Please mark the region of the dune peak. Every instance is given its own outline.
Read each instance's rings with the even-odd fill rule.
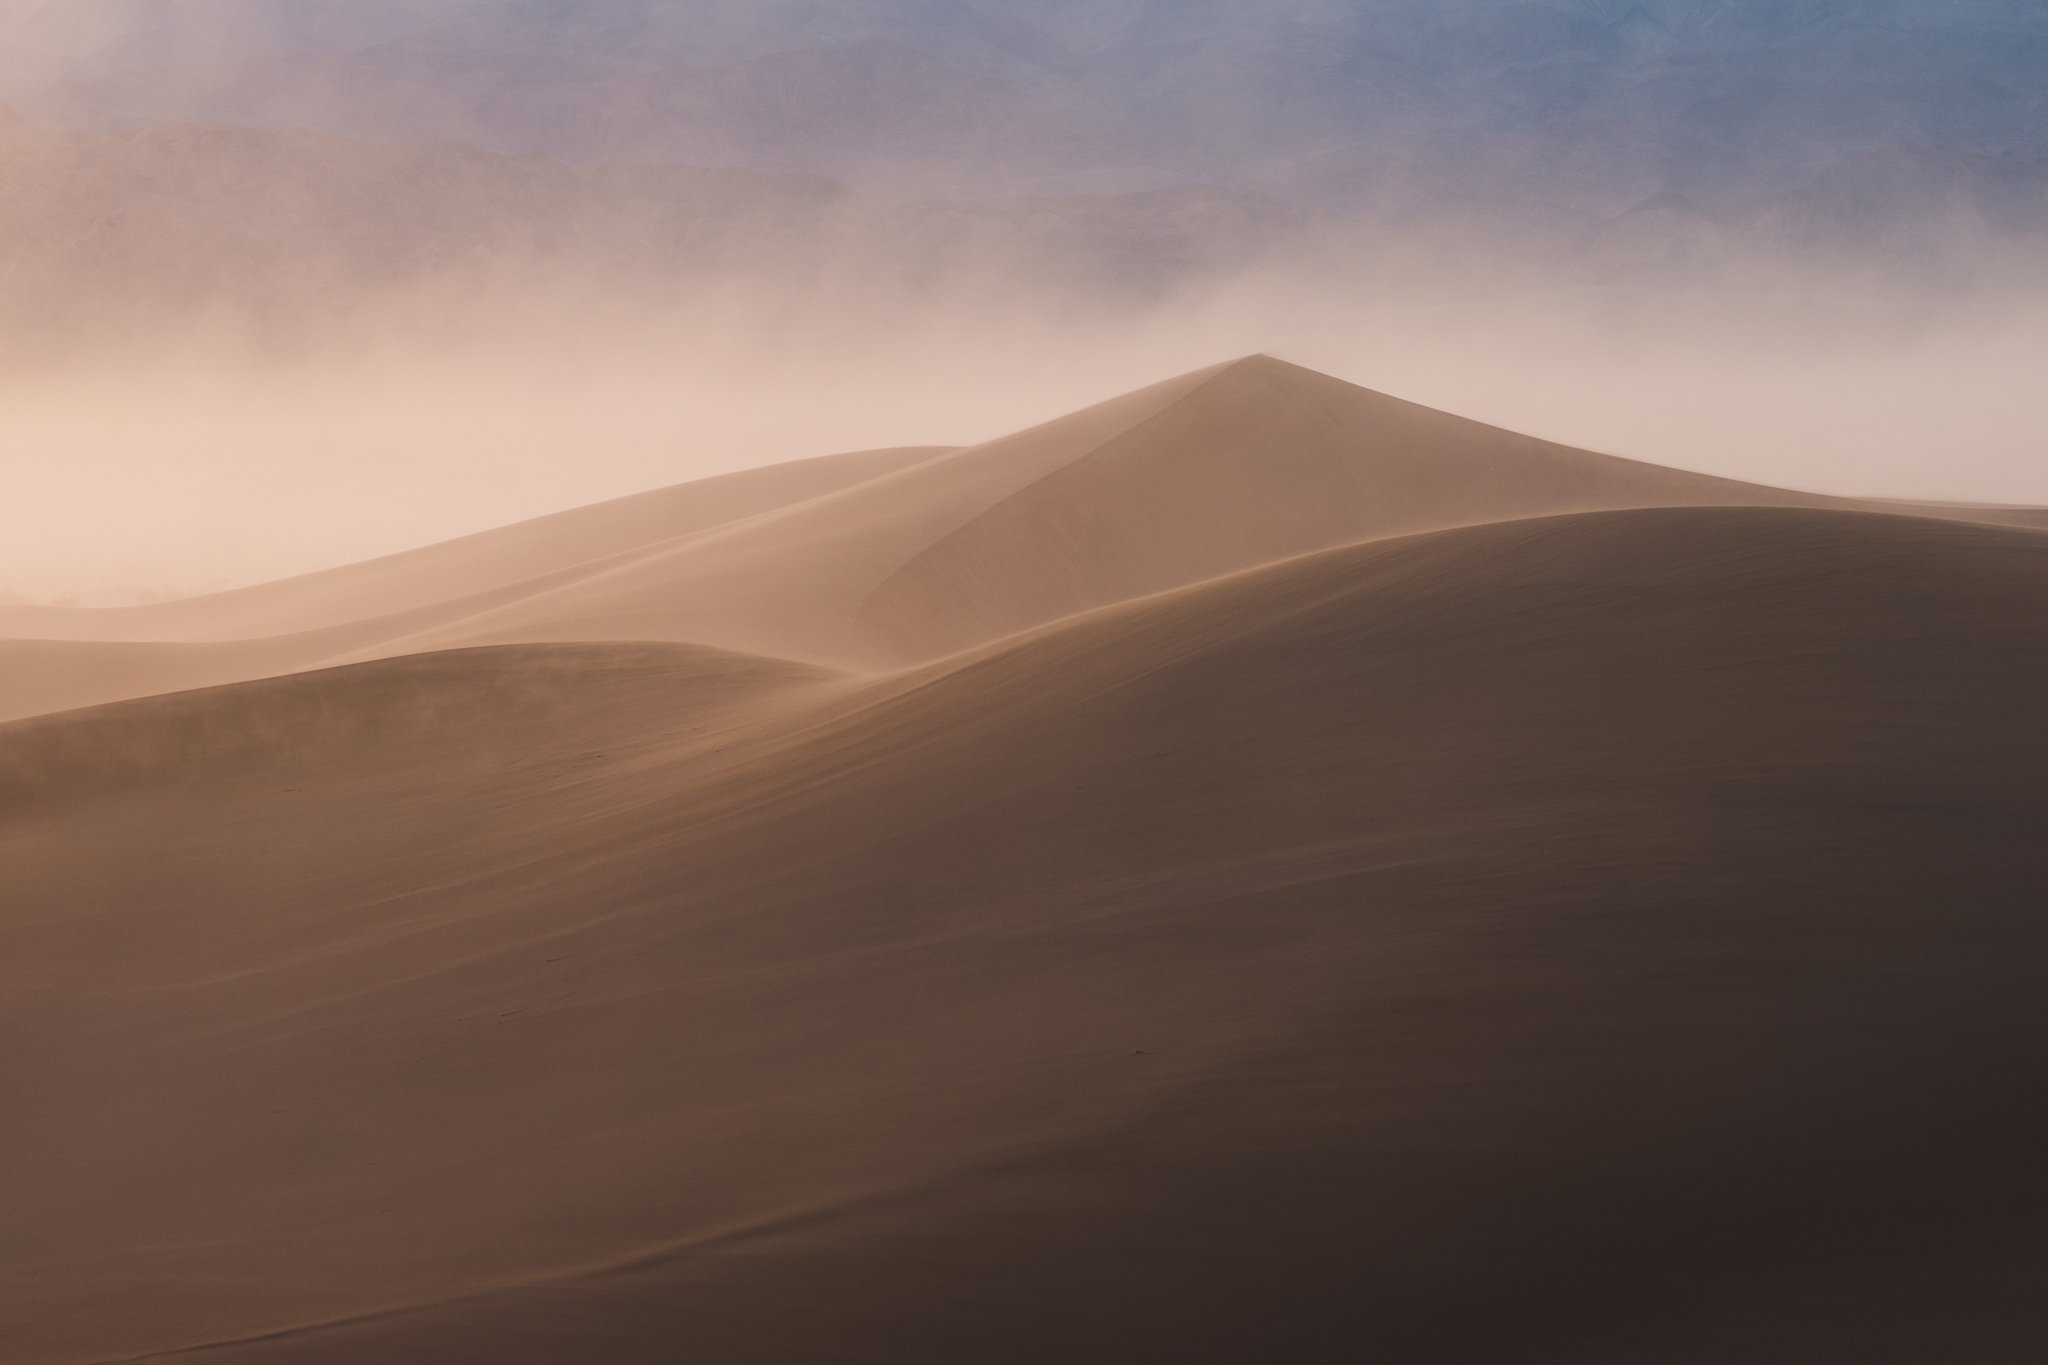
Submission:
[[[1446,419],[1477,426],[1481,423],[1429,408],[1386,391],[1359,384],[1320,370],[1263,352],[1249,354],[1187,377],[1200,380],[1180,401],[1184,403],[1197,401],[1204,395],[1218,392],[1257,393],[1288,403],[1326,400],[1355,405],[1382,405],[1412,412],[1437,412]]]
[[[1231,376],[1260,378],[1276,382],[1298,381],[1303,382],[1344,383],[1329,374],[1262,352],[1242,356],[1212,368],[1207,377],[1212,380]]]

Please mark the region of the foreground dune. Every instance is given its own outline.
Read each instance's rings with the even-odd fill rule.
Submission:
[[[1352,504],[1325,464],[1293,464],[1344,385],[1228,473],[1182,470],[1213,496],[1154,489],[1161,519],[1199,527],[1185,541],[1088,519],[1163,470],[1128,432],[1184,443],[1325,382],[1259,363],[1180,382],[1020,439],[1002,461],[933,455],[414,633],[415,641],[619,619],[672,568],[698,586],[787,554],[758,633],[813,643],[798,660],[712,641],[491,642],[36,717],[0,729],[0,1208],[0,1339],[9,1362],[1117,1361],[2007,1362],[2040,1357],[2043,1175],[2048,773],[2048,538],[2026,527],[1859,511],[1547,447],[1369,396],[1392,453],[1347,450]],[[1518,450],[1541,476],[1492,482]]]

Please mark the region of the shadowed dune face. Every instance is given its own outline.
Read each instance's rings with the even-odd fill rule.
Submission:
[[[737,1359],[1343,1358],[1370,1331],[1388,1350],[1478,1360],[1537,1343],[1573,1359],[1795,1359],[1818,1338],[1878,1359],[1924,1359],[1925,1304],[1964,1314],[1987,1349],[2038,1341],[2021,1286],[2045,1192],[2030,1158],[2048,1118],[2013,1076],[2038,1064],[2038,843],[2047,652],[2023,625],[2048,591],[2048,546],[2028,533],[1845,514],[1732,510],[1613,514],[1477,528],[1323,555],[1077,621],[959,663],[866,685],[766,674],[781,701],[710,732],[689,729],[687,659],[546,656],[591,689],[505,693],[520,657],[486,650],[16,725],[8,752],[73,731],[72,795],[10,829],[13,1031],[44,1040],[9,1076],[31,1119],[6,1139],[36,1297],[8,1329],[49,1361],[252,1337],[215,1357],[269,1360],[671,1358],[679,1343],[730,1343]],[[93,732],[172,729],[389,696],[457,689],[442,756],[347,742],[279,766],[192,744],[177,785],[154,788],[95,768]]]
[[[992,445],[817,466],[860,476],[721,508],[665,537],[650,504],[221,599],[121,614],[191,629],[177,650],[247,650],[194,624],[311,614],[337,632],[358,589],[406,630],[326,642],[378,660],[0,725],[0,990],[0,1158],[0,1339],[23,1365],[160,1357],[245,1362],[1352,1360],[1643,1362],[2016,1361],[2048,1349],[2039,1303],[2044,959],[2048,538],[1996,509],[1863,509],[1560,449],[1259,360],[1189,377]],[[535,578],[476,605],[481,578],[545,545]],[[576,560],[644,510],[640,539]]]

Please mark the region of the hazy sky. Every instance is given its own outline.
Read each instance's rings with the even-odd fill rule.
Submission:
[[[75,363],[0,372],[0,595],[99,602],[225,586],[323,566],[747,464],[865,446],[978,440],[1237,353],[1267,351],[1373,387],[1558,440],[1761,481],[1856,494],[2048,503],[2048,430],[2036,411],[2048,309],[1986,262],[1976,282],[2001,310],[1962,305],[1874,328],[1854,292],[1930,293],[1917,260],[1880,242],[1882,271],[1852,289],[1817,287],[1752,308],[1650,293],[1610,299],[1597,278],[1491,285],[1482,260],[1448,275],[1359,284],[1320,276],[1221,278],[1149,310],[1069,297],[1032,299],[1025,279],[1005,307],[957,304],[939,289],[858,323],[735,295],[716,316],[675,308],[630,317],[551,302],[499,331],[418,339],[407,326],[364,327],[358,300],[311,293],[314,309],[353,319],[288,364],[254,347],[81,351]],[[1738,48],[1771,70],[1776,36],[1847,33],[1826,51],[1901,76],[1884,109],[1809,100],[1800,116],[1858,143],[1886,128],[1992,146],[2027,128],[2026,64],[2048,53],[2039,5],[1888,0],[1862,10],[1658,0],[1647,28],[1627,4],[1572,0],[1569,23],[1512,5],[1297,2],[1289,14],[1344,22],[1397,12],[1457,37],[1430,59],[1490,61],[1579,41],[1602,82],[1653,73],[1602,115],[1677,98],[1656,60],[1685,44]],[[0,0],[0,90],[36,91],[103,64],[110,39],[150,24],[174,32],[118,57],[205,71],[268,45],[359,46],[470,8],[480,0],[342,5],[320,0]],[[2,200],[81,282],[149,261],[195,315],[219,304],[198,261],[221,222],[165,214],[182,231],[118,236],[107,225],[173,201],[188,165],[91,167],[51,206],[47,163],[0,161]],[[639,60],[606,36],[689,30],[699,48],[742,51],[764,34],[823,44],[889,32],[982,62],[1005,49],[959,7],[891,0],[854,6],[697,6],[693,26],[621,3],[521,10],[584,34],[584,56]],[[1300,47],[1208,42],[1209,30],[1250,30],[1250,8],[1045,3],[1014,10],[1077,51],[1154,52],[1136,37],[1170,33],[1190,88],[1267,101],[1305,72],[1337,84],[1302,90],[1320,100],[1357,75],[1279,61]],[[278,224],[240,222],[234,203],[219,210],[236,232],[273,232],[270,266],[299,264],[300,232],[324,231],[340,209],[283,193]],[[485,55],[477,87],[567,118],[578,106],[520,84],[551,68]],[[1934,168],[1942,195],[1973,176],[2014,197],[2031,164],[2017,157]],[[330,264],[371,242],[418,247],[403,203],[322,258]],[[1822,223],[1877,221],[1864,195],[1900,189],[1887,180],[1830,188]],[[1513,80],[1475,93],[1533,127],[1553,96]],[[477,237],[522,178],[479,176]],[[1560,141],[1548,124],[1540,155],[1599,164],[1609,143]],[[460,204],[428,243],[424,254],[462,255]],[[1891,60],[1915,33],[1938,70]],[[753,118],[816,114],[740,101]],[[34,337],[35,317],[4,317],[11,337]],[[1938,87],[1976,90],[1977,104],[1927,96]],[[918,228],[963,216],[942,204]]]

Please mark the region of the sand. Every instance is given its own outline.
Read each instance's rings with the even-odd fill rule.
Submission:
[[[2041,1306],[2047,878],[2048,542],[2020,511],[1875,507],[1726,482],[1545,445],[1259,359],[1188,377],[980,448],[860,455],[678,491],[211,601],[65,618],[69,639],[10,645],[43,681],[0,736],[0,1358],[26,1365],[161,1358],[253,1362],[1557,1361],[1612,1362],[2023,1361],[2048,1348]]]
[[[334,665],[465,646],[603,641],[698,643],[844,669],[882,672],[944,657],[1088,610],[1314,551],[1392,536],[1557,513],[1669,506],[1807,506],[2048,527],[2043,510],[1858,501],[1751,485],[1562,447],[1414,405],[1262,356],[1194,373],[981,446],[864,452],[745,472],[633,497],[338,570],[188,601],[115,609],[0,608],[0,720]]]

